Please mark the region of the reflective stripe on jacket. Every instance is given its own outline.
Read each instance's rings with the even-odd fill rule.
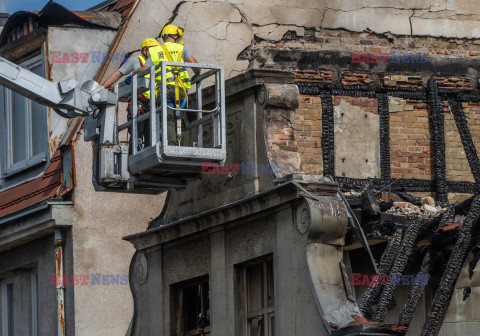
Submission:
[[[167,81],[167,85],[175,85],[174,72],[178,72],[178,76],[182,79],[186,90],[190,89],[191,86],[189,76],[186,67],[175,67],[167,66],[166,73]],[[164,45],[168,51],[171,57],[173,62],[184,62],[183,55],[183,51],[184,47],[182,44],[167,42]],[[155,46],[149,48],[150,53],[150,57],[154,65],[160,64],[160,62],[164,61],[168,61],[168,57],[161,46]],[[158,96],[159,89],[160,84],[161,86],[161,76],[156,76],[156,93]],[[150,92],[148,91],[143,94],[148,100],[150,97]],[[161,72],[161,67],[156,70],[157,73]],[[148,74],[146,77],[150,77]]]

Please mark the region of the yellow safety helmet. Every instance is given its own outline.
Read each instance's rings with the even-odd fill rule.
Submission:
[[[161,35],[162,39],[165,35],[177,35],[179,38],[180,40],[183,36],[183,29],[171,24],[170,25],[166,25],[162,30]]]
[[[160,45],[158,41],[156,39],[152,38],[146,38],[142,43],[141,48],[140,50],[142,51],[144,47],[146,47],[159,46]]]

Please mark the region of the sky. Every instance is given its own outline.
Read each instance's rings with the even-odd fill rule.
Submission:
[[[15,12],[25,10],[40,10],[47,4],[49,0],[4,0],[6,4],[9,13],[12,14]],[[91,7],[104,1],[105,0],[53,0],[57,3],[63,6],[72,11],[81,10],[85,10]]]

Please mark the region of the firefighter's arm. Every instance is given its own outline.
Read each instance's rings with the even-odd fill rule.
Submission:
[[[197,63],[197,62],[193,56],[190,56],[185,59],[185,62],[192,63]],[[201,69],[199,68],[192,68],[193,71],[195,75],[200,75],[201,71]]]
[[[105,88],[108,88],[115,84],[123,75],[120,71],[116,71],[106,79],[102,86]]]
[[[135,70],[131,73],[131,77],[132,76],[149,68],[147,66],[143,66],[141,67],[136,70]]]

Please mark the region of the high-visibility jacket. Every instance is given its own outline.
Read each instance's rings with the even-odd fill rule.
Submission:
[[[142,66],[143,66],[147,59],[142,55],[138,55],[137,57],[139,58],[140,64]]]
[[[140,66],[143,66],[145,63],[147,59],[143,55],[143,54],[137,56],[140,62]],[[144,95],[146,94],[144,93],[140,95],[139,94],[139,98],[141,98],[145,100],[149,100],[150,96],[149,91],[148,92],[148,97]]]
[[[175,85],[175,73],[177,73],[182,82],[182,88],[186,90],[190,89],[191,85],[188,73],[186,67],[175,67],[167,66],[166,75],[167,85]],[[167,42],[163,46],[166,48],[173,62],[184,62],[183,55],[183,51],[184,47],[182,44]],[[162,46],[155,46],[149,48],[150,56],[153,64],[156,65],[163,61],[169,61],[168,55],[165,52]],[[159,87],[161,84],[161,76],[156,76],[156,94],[157,96],[159,91]],[[150,90],[142,94],[148,99],[150,98]],[[156,70],[157,73],[161,72],[161,67]],[[149,75],[144,77],[150,77]]]

